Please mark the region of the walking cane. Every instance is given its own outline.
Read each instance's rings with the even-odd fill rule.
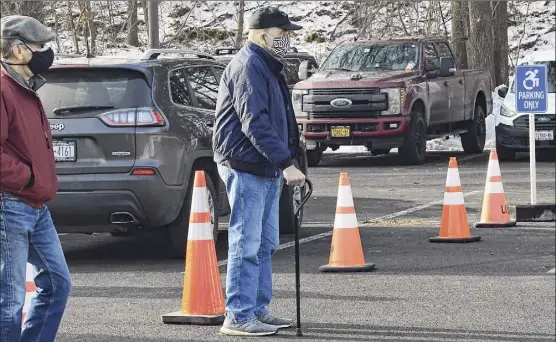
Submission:
[[[297,223],[294,227],[295,253],[295,265],[296,287],[296,311],[297,319],[296,336],[302,336],[300,317],[300,280],[299,257],[299,231]],[[302,198],[298,208],[295,211],[294,216],[297,216],[311,195],[313,190],[313,186],[310,180],[306,178],[305,182],[307,187],[307,191],[304,197]]]

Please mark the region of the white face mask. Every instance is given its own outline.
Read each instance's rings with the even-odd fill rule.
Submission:
[[[270,43],[265,37],[265,42],[268,47],[277,55],[281,57],[285,56],[289,50],[290,48],[290,40],[288,36],[270,37],[272,36],[267,35],[265,36],[271,39]]]

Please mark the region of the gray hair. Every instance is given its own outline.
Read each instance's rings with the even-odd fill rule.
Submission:
[[[0,58],[3,60],[8,60],[12,58],[13,56],[13,47],[16,45],[22,44],[22,40],[15,38],[1,38],[0,41]]]

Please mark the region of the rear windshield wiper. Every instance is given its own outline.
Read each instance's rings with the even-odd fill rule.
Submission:
[[[67,112],[69,113],[83,110],[96,109],[110,109],[114,108],[114,106],[108,105],[102,105],[98,106],[92,105],[83,105],[79,106],[73,106],[63,107],[57,108],[53,110],[53,114],[58,115],[62,114],[63,112]]]

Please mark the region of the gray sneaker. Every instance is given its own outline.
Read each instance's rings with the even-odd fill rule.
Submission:
[[[269,314],[269,315],[266,316],[257,318],[260,319],[258,320],[266,324],[274,326],[278,328],[287,328],[292,326],[294,322],[293,320],[285,319],[273,316]]]
[[[256,319],[247,322],[241,323],[233,323],[230,319],[226,318],[220,330],[222,334],[234,336],[263,336],[272,335],[276,334],[278,330],[277,327],[267,324],[263,323]]]

